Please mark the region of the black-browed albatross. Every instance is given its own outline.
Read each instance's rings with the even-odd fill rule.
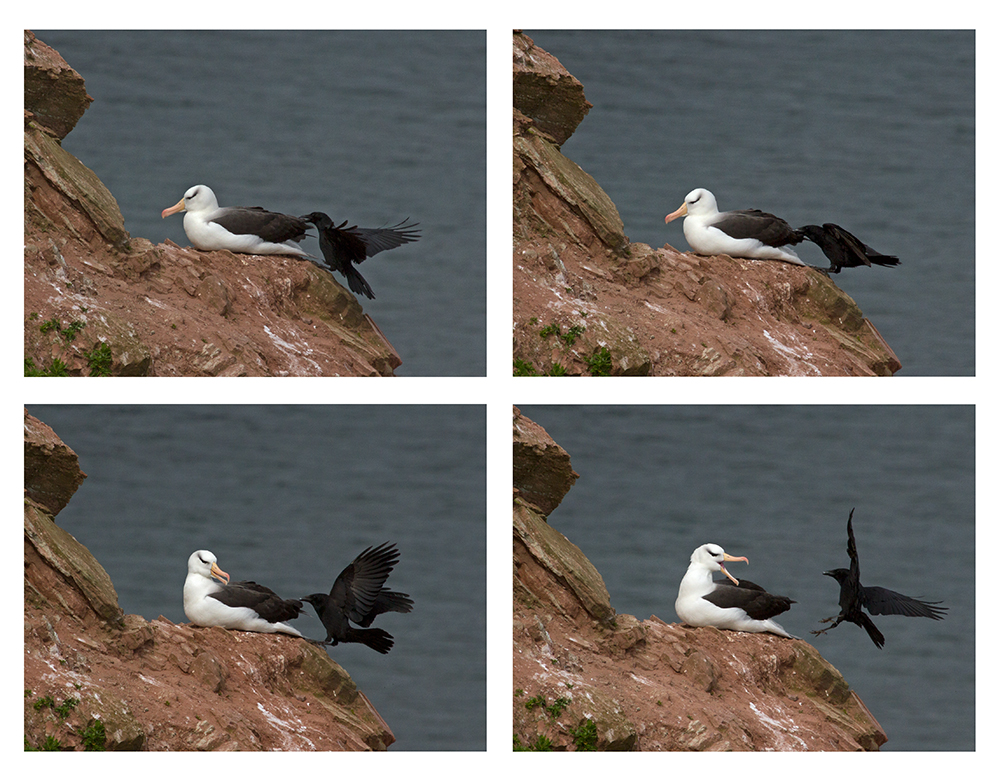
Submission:
[[[849,570],[841,568],[823,572],[837,580],[841,588],[839,603],[841,611],[836,618],[831,617],[820,621],[824,623],[834,621],[831,626],[811,633],[821,635],[846,620],[864,628],[875,645],[881,650],[885,642],[885,638],[861,607],[866,608],[873,615],[888,615],[921,616],[941,621],[947,608],[936,606],[941,601],[921,601],[881,587],[865,587],[860,584],[860,566],[852,524],[854,509],[852,509],[848,521],[848,540],[847,551],[852,564]]]
[[[371,287],[354,265],[382,251],[392,249],[419,239],[420,231],[413,228],[419,224],[410,224],[407,219],[392,227],[372,228],[362,228],[355,226],[347,226],[348,220],[336,226],[326,213],[314,212],[300,218],[317,226],[319,244],[328,269],[338,271],[346,277],[351,291],[364,295],[371,299],[375,298]]]
[[[678,617],[688,625],[751,632],[768,632],[789,638],[794,638],[770,618],[789,610],[794,601],[786,597],[773,595],[754,583],[734,578],[725,567],[723,562],[749,562],[747,558],[730,556],[717,544],[703,544],[692,553],[688,569],[681,582],[675,606]],[[728,579],[716,583],[711,576],[716,571],[721,571]]]
[[[284,622],[299,617],[303,604],[299,601],[282,599],[270,589],[251,581],[243,581],[229,584],[229,575],[218,567],[216,555],[206,550],[197,550],[189,557],[188,571],[183,590],[184,612],[193,624],[205,627],[219,626],[228,629],[268,633],[283,633],[303,637],[300,632]]]
[[[201,250],[228,250],[233,252],[264,255],[285,254],[316,259],[295,244],[305,237],[309,224],[302,219],[256,207],[219,207],[216,196],[209,186],[200,184],[189,188],[182,199],[175,205],[162,211],[161,217],[165,218],[180,211],[185,211],[183,226],[186,234],[193,246]]]
[[[795,229],[784,220],[772,214],[755,209],[720,212],[714,195],[706,189],[698,188],[689,193],[679,209],[665,216],[665,224],[684,216],[683,229],[685,237],[694,252],[707,256],[724,254],[737,258],[776,260],[807,266],[791,248],[806,239],[818,245],[832,264],[828,269],[813,267],[828,274],[839,272],[842,267],[870,266],[874,263],[892,267],[900,263],[897,257],[884,255],[869,247],[851,233],[836,224],[810,225]]]
[[[394,644],[392,636],[381,628],[369,628],[376,616],[388,612],[409,613],[414,603],[409,596],[383,587],[399,558],[399,553],[394,544],[383,543],[377,547],[370,547],[360,553],[354,561],[339,574],[329,594],[317,593],[300,599],[312,604],[327,630],[328,643],[333,646],[345,641],[362,643],[383,654],[388,653]],[[352,628],[349,621],[360,624],[365,630]]]

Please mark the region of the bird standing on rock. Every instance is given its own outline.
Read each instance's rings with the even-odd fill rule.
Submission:
[[[787,597],[770,594],[754,583],[733,577],[725,567],[723,562],[749,562],[747,558],[730,556],[717,544],[705,544],[696,549],[690,559],[690,564],[681,582],[674,608],[682,621],[689,625],[700,627],[710,626],[723,629],[761,633],[768,632],[788,638],[795,638],[770,618],[789,610],[794,601]],[[714,571],[721,571],[728,578],[716,583],[712,577]]]
[[[829,268],[812,267],[826,274],[838,273],[842,268],[873,265],[894,266],[901,264],[897,257],[879,253],[837,224],[809,225],[796,229],[784,220],[770,213],[755,209],[720,212],[714,194],[699,187],[688,194],[680,208],[664,217],[666,224],[684,216],[683,232],[692,250],[706,256],[723,254],[736,258],[775,260],[807,266],[798,256],[792,246],[808,240],[818,245],[831,263]]]
[[[282,633],[302,637],[301,633],[285,622],[299,616],[303,603],[294,599],[282,599],[270,589],[253,581],[229,582],[229,574],[218,568],[216,555],[206,550],[197,550],[189,557],[188,571],[183,590],[183,603],[186,616],[196,625],[204,627],[218,626],[228,629],[267,633]]]
[[[194,248],[207,251],[222,250],[259,255],[283,254],[314,259],[296,244],[306,236],[309,225],[303,219],[254,207],[219,207],[216,196],[209,186],[199,184],[188,189],[182,199],[175,205],[162,211],[162,219],[184,210],[183,228]]]

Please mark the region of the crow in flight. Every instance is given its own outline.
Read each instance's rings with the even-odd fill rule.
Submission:
[[[886,640],[862,608],[874,615],[891,615],[920,616],[940,620],[947,607],[934,606],[941,601],[931,602],[915,599],[882,587],[864,587],[859,583],[860,567],[852,524],[854,509],[851,510],[848,523],[848,542],[847,551],[851,561],[850,570],[841,568],[823,572],[838,581],[841,587],[839,603],[841,610],[838,616],[824,619],[823,623],[834,621],[831,626],[811,633],[819,635],[835,627],[845,620],[864,628],[877,647],[881,650]]]
[[[326,213],[314,212],[299,218],[317,226],[319,243],[328,269],[339,271],[346,277],[351,291],[371,299],[375,298],[370,286],[354,265],[382,251],[391,249],[419,239],[420,231],[413,228],[419,224],[410,224],[405,221],[391,227],[375,228],[362,228],[355,226],[347,226],[348,220],[336,226]]]
[[[393,567],[398,563],[399,553],[394,544],[384,543],[378,547],[365,549],[337,578],[329,594],[319,593],[307,596],[299,600],[312,604],[327,631],[327,644],[336,645],[342,642],[360,642],[383,654],[388,653],[394,644],[392,636],[381,628],[368,628],[379,614],[391,611],[405,613],[412,611],[413,601],[406,594],[395,592],[383,587]],[[365,630],[352,628],[349,621],[354,621]]]

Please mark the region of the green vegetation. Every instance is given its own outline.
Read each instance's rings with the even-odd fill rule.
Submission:
[[[36,366],[31,358],[25,356],[24,363],[24,376],[29,377],[47,377],[51,376],[58,377],[64,377],[69,375],[66,365],[59,358],[54,358],[52,364],[46,369],[42,369]]]
[[[55,331],[62,335],[66,342],[72,342],[76,336],[85,326],[85,322],[79,320],[72,322],[63,328],[60,321],[54,317],[41,324],[40,329],[41,333],[46,333],[50,331]]]
[[[106,734],[105,727],[102,721],[96,718],[91,718],[81,735],[85,751],[104,751],[106,748]]]
[[[111,349],[107,342],[100,342],[95,344],[91,351],[85,351],[84,354],[87,360],[89,369],[89,375],[93,377],[104,376],[110,376],[113,357]]]
[[[521,359],[515,359],[513,363],[513,376],[536,376],[537,372],[532,364]]]
[[[107,342],[99,341],[89,350],[80,351],[87,362],[89,376],[110,376],[113,363],[113,354],[110,346]],[[85,321],[75,320],[65,325],[55,316],[39,324],[39,331],[43,334],[56,333],[64,345],[72,344],[86,325]],[[29,377],[62,377],[69,376],[68,368],[64,359],[55,356],[50,365],[35,364],[32,358],[24,357],[24,376]],[[36,311],[28,315],[29,321],[38,321],[41,317]],[[80,308],[85,312],[87,308]]]
[[[521,743],[516,733],[513,737],[513,751],[552,751],[552,741],[542,734],[540,734],[532,745],[525,745]]]
[[[580,722],[577,727],[570,730],[570,731],[576,751],[596,751],[598,738],[596,725],[593,720],[584,718]]]
[[[602,347],[599,351],[589,357],[585,357],[584,360],[588,365],[588,369],[593,376],[610,376],[612,368],[612,361],[610,353],[606,347]]]

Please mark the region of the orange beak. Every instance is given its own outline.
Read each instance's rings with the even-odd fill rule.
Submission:
[[[211,576],[224,584],[229,584],[230,575],[219,568],[216,563],[213,563],[211,569]]]
[[[687,206],[685,201],[679,209],[670,214],[665,217],[665,223],[669,223],[676,219],[687,215]]]
[[[177,204],[169,208],[163,210],[161,214],[161,218],[165,218],[173,214],[181,211],[185,209],[184,204],[184,199],[182,198]]]
[[[738,557],[723,553],[723,561],[735,562],[740,561],[749,563],[748,558],[740,556]],[[724,573],[734,584],[739,585],[739,582],[725,569],[724,565],[720,563],[722,573]]]

